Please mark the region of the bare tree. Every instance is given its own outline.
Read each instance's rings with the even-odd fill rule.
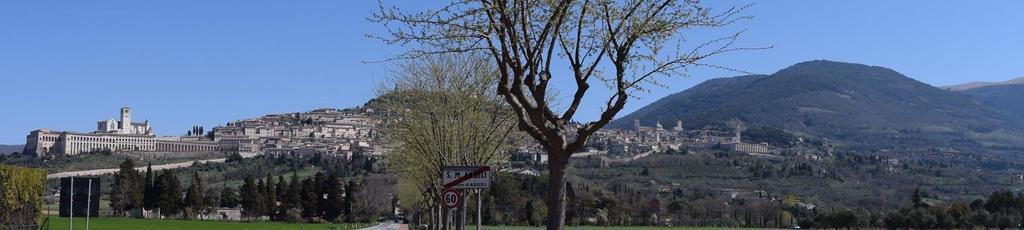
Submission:
[[[409,50],[391,59],[414,59],[437,54],[483,51],[498,68],[496,91],[512,109],[518,121],[518,128],[536,140],[548,152],[549,190],[547,196],[548,216],[547,229],[563,229],[565,220],[565,169],[571,155],[585,145],[588,137],[611,121],[634,93],[645,90],[646,85],[665,86],[657,81],[657,77],[686,76],[688,68],[699,66],[732,70],[726,67],[703,63],[707,57],[735,51],[757,49],[731,47],[741,32],[702,43],[687,43],[682,32],[701,27],[722,27],[750,17],[739,15],[747,6],[714,11],[694,0],[454,0],[437,9],[418,11],[404,11],[396,7],[382,7],[369,19],[384,25],[388,31],[385,35],[369,35],[390,44],[405,46]],[[603,100],[604,106],[597,120],[576,125],[573,119],[593,82],[603,82],[613,93]],[[563,77],[573,79],[575,89],[564,108],[553,105],[549,96],[554,73],[566,73]]]
[[[403,206],[430,210],[432,220],[443,219],[432,210],[440,209],[440,193],[443,189],[439,177],[443,166],[458,165],[485,165],[498,169],[507,157],[507,153],[523,139],[515,130],[516,119],[511,110],[492,92],[496,86],[497,74],[493,65],[480,55],[466,53],[429,56],[396,64],[392,71],[389,82],[384,85],[375,104],[388,114],[384,130],[385,141],[392,150],[388,158],[389,166],[399,174],[399,191]],[[433,228],[439,224],[430,224]]]

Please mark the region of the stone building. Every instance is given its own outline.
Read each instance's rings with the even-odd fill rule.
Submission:
[[[132,110],[130,107],[122,107],[120,111],[120,120],[109,119],[107,120],[97,122],[97,130],[95,133],[121,134],[140,135],[152,135],[152,129],[147,119],[142,123],[133,123],[131,114]]]
[[[132,123],[132,108],[123,106],[120,111],[120,120],[109,119],[97,122],[97,130],[90,133],[83,133],[67,131],[55,131],[47,129],[40,129],[32,131],[27,135],[24,153],[40,156],[53,154],[74,155],[84,153],[103,151],[118,152],[144,152],[153,151],[176,152],[210,152],[219,150],[217,143],[209,140],[183,140],[179,137],[161,138],[154,136],[149,122],[137,123]]]
[[[46,129],[33,130],[28,136],[24,151],[26,153],[38,156],[53,154],[73,155],[83,153],[102,151],[122,152],[127,151],[156,151],[154,136],[143,135],[121,134],[95,133],[59,132]]]

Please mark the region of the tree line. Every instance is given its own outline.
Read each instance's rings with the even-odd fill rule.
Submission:
[[[977,199],[968,203],[960,202],[954,202],[948,205],[930,205],[923,200],[921,191],[917,189],[913,193],[911,205],[889,213],[884,220],[886,227],[890,229],[932,229],[973,228],[977,227],[1007,229],[1020,227],[1024,218],[1024,193],[1007,191],[992,192],[986,199]]]
[[[377,212],[355,213],[353,209],[357,197],[367,195],[355,193],[360,192],[362,182],[357,179],[344,180],[338,176],[339,173],[321,171],[308,178],[300,179],[299,174],[295,169],[291,172],[290,178],[286,180],[285,175],[274,176],[269,173],[263,178],[255,178],[250,175],[244,177],[242,185],[236,188],[225,184],[220,188],[207,188],[198,170],[192,170],[190,183],[185,188],[172,170],[164,170],[158,173],[148,166],[144,174],[134,169],[134,162],[128,158],[120,165],[120,169],[113,177],[112,189],[109,194],[110,205],[116,216],[142,217],[142,210],[149,210],[160,216],[180,216],[184,219],[198,218],[200,215],[213,213],[218,209],[240,208],[242,217],[251,220],[264,219],[293,222],[307,221],[314,222],[340,222],[375,221]]]

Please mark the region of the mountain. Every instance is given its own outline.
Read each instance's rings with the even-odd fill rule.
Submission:
[[[1001,82],[971,82],[957,85],[941,87],[944,89],[955,91],[963,91],[968,90],[990,86],[1007,85],[1019,85],[1024,84],[1024,76],[1019,78],[1013,79],[1007,81]]]
[[[23,145],[0,145],[0,155],[9,154],[15,152],[19,152],[23,151]]]
[[[1012,116],[1024,119],[1024,91],[1024,84],[1000,84],[968,89],[959,92],[970,96],[990,107],[1004,112]]]
[[[888,68],[858,64],[819,60],[804,62],[788,67],[770,75],[754,75],[709,80],[684,91],[666,97],[612,122],[612,128],[631,128],[633,120],[639,119],[642,125],[650,126],[659,121],[670,123],[681,120],[687,128],[702,128],[708,126],[723,127],[726,122],[736,119],[748,127],[774,127],[800,134],[868,148],[917,148],[940,145],[963,150],[975,150],[1016,136],[1022,128],[1018,119],[988,107],[966,95],[934,87],[907,77]]]

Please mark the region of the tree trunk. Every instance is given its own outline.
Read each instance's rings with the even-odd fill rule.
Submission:
[[[566,169],[568,162],[568,156],[563,152],[553,151],[549,150],[549,162],[548,166],[549,172],[548,185],[550,186],[547,195],[547,207],[548,211],[547,224],[547,230],[563,230],[565,225],[566,203]]]
[[[436,206],[432,205],[428,205],[430,206],[428,220],[428,229],[430,230],[434,230],[438,229],[437,219],[439,219],[440,218],[436,215],[438,214],[436,211]]]

